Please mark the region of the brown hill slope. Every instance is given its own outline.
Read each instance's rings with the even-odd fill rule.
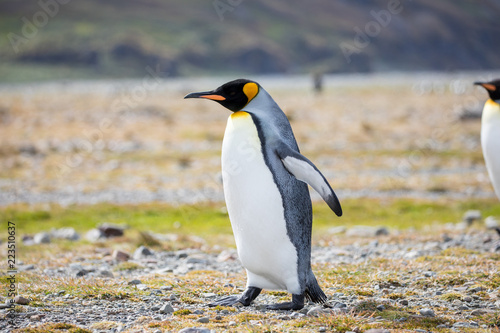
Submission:
[[[220,73],[280,73],[317,71],[332,72],[359,72],[393,70],[443,70],[500,68],[499,18],[500,0],[465,1],[400,0],[370,1],[274,1],[215,0],[211,1],[192,0],[180,2],[153,0],[112,0],[104,2],[96,1],[42,0],[38,2],[23,0],[5,0],[0,3],[0,55],[2,59],[0,76],[4,81],[52,78],[121,77],[145,75],[147,66],[167,75],[194,75]]]

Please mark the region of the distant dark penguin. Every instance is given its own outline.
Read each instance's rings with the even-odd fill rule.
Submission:
[[[215,90],[188,94],[185,98],[202,98],[214,100],[233,112],[228,120],[222,146],[222,169],[224,194],[240,260],[247,273],[247,286],[242,295],[225,297],[211,304],[229,306],[240,303],[246,307],[258,296],[262,289],[286,290],[292,294],[292,302],[267,305],[271,309],[295,310],[303,308],[305,299],[318,303],[325,303],[328,299],[319,286],[311,268],[312,205],[307,184],[313,187],[338,216],[343,215],[339,200],[327,181],[315,165],[300,153],[299,149],[287,117],[271,97],[258,83],[244,79],[238,79],[225,84]]]

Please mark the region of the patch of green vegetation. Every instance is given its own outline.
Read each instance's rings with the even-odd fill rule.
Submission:
[[[127,262],[122,262],[116,265],[113,269],[115,271],[130,271],[144,268],[145,267],[135,262],[131,262],[125,261]]]
[[[91,330],[84,329],[72,324],[64,323],[45,323],[33,328],[27,328],[17,329],[11,332],[16,333],[62,333],[60,332],[69,333],[91,333]]]
[[[354,294],[362,296],[373,296],[375,294],[374,290],[370,289],[362,288],[358,288],[358,289],[353,290]]]
[[[463,296],[460,293],[456,292],[450,292],[441,295],[438,297],[446,301],[451,302],[455,300],[461,300]]]
[[[174,311],[173,314],[179,316],[183,316],[192,314],[192,312],[188,309],[179,309],[181,310]]]
[[[451,247],[441,251],[441,255],[446,256],[459,257],[480,254],[480,252],[475,250],[463,248],[461,247]]]
[[[386,296],[387,298],[395,300],[400,299],[404,299],[405,297],[405,295],[401,293],[391,293]]]
[[[61,207],[57,205],[42,208],[19,204],[0,208],[0,220],[16,222],[18,234],[31,234],[52,228],[73,227],[79,232],[85,232],[104,222],[128,225],[136,234],[136,242],[156,246],[158,242],[151,238],[146,232],[166,233],[201,236],[210,243],[234,246],[231,227],[227,213],[221,208],[225,204],[205,204],[172,206],[167,204],[153,203],[133,205],[119,205],[103,203],[95,205]],[[468,209],[479,209],[486,215],[500,215],[500,205],[484,200],[462,202],[434,201],[398,199],[383,200],[373,199],[348,199],[342,201],[344,216],[338,219],[325,203],[319,202],[314,204],[314,234],[324,234],[325,229],[338,225],[348,226],[357,225],[382,225],[399,229],[412,228],[422,228],[426,226],[460,219],[461,215]],[[451,255],[460,254],[451,249],[443,250],[443,255]],[[185,238],[186,242],[193,242]]]
[[[337,218],[325,204],[317,202],[314,206],[314,225],[318,228],[329,228],[333,226],[340,225],[348,226],[351,225],[385,226],[400,229],[414,228],[418,229],[438,223],[446,223],[450,221],[459,221],[466,210],[473,209],[478,209],[486,216],[491,215],[496,216],[500,216],[500,205],[490,200],[451,201],[443,200],[437,201],[421,200],[399,199],[392,199],[384,200],[363,198],[363,200],[355,199],[340,200],[344,211],[342,218]]]

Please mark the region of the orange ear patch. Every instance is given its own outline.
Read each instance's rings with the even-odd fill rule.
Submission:
[[[258,85],[257,84],[253,82],[248,82],[250,83],[246,83],[243,88],[243,91],[247,97],[249,102],[256,96],[259,91]]]
[[[480,85],[482,86],[486,89],[490,91],[496,91],[496,89],[497,89],[495,85],[487,83],[484,83]]]

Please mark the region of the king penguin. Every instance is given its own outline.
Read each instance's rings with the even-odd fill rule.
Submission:
[[[247,273],[246,289],[241,295],[224,297],[209,305],[231,306],[239,303],[247,307],[258,296],[262,289],[286,290],[292,294],[292,302],[268,305],[268,309],[287,310],[303,308],[305,299],[317,303],[325,304],[327,297],[319,286],[311,268],[312,205],[307,184],[314,188],[337,215],[341,217],[342,211],[339,200],[326,179],[314,164],[301,154],[287,117],[270,95],[256,82],[245,79],[239,79],[227,83],[212,91],[190,93],[184,98],[202,98],[215,101],[231,111],[223,139],[221,160],[224,195],[240,261]]]
[[[486,89],[489,95],[489,98],[484,105],[481,122],[481,143],[484,157],[487,169],[497,197],[500,199],[500,80],[495,80],[490,82],[475,82],[474,85],[479,85]]]

